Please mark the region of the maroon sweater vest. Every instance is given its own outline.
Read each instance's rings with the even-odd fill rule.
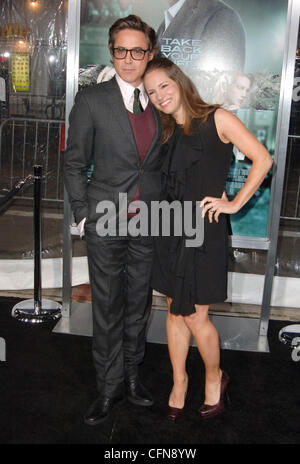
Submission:
[[[140,160],[141,167],[143,163],[148,150],[149,150],[150,146],[155,135],[156,129],[155,119],[153,113],[150,103],[149,102],[145,110],[145,111],[137,115],[127,111],[134,135],[137,147]],[[134,201],[139,200],[140,189],[138,184],[133,200]],[[129,215],[133,215],[135,213],[130,211]]]

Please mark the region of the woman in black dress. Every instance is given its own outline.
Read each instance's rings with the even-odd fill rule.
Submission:
[[[166,58],[156,58],[149,63],[144,78],[144,84],[151,101],[160,113],[163,126],[163,136],[162,141],[165,152],[163,168],[163,186],[161,199],[170,202],[179,201],[184,209],[186,202],[193,202],[193,215],[201,205],[204,224],[204,242],[199,246],[186,246],[186,235],[175,233],[175,223],[169,236],[161,236],[156,239],[152,284],[153,288],[167,296],[168,310],[166,327],[170,358],[173,370],[173,387],[169,397],[167,418],[174,421],[182,415],[188,384],[188,377],[186,371],[186,361],[191,336],[194,337],[205,367],[205,397],[203,405],[198,410],[203,419],[215,416],[223,411],[229,377],[220,367],[220,352],[218,332],[208,318],[209,304],[225,301],[227,297],[227,271],[228,249],[227,214],[236,213],[253,195],[264,179],[272,164],[272,158],[263,145],[253,136],[236,116],[216,105],[209,105],[203,102],[192,82],[176,65]],[[252,166],[245,184],[233,200],[229,202],[224,192],[233,146],[234,145],[252,161]]]

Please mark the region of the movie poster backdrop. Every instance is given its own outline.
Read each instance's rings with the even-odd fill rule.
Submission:
[[[286,31],[286,23],[288,0],[225,0],[150,0],[97,0],[91,1],[81,0],[80,60],[79,86],[87,85],[92,81],[108,80],[114,74],[107,45],[108,29],[117,18],[131,14],[137,14],[157,31],[161,53],[173,61],[185,71],[196,85],[202,98],[209,103],[218,103],[238,116],[252,133],[264,144],[270,153],[274,155],[280,87]],[[271,171],[261,186],[249,202],[236,214],[231,216],[232,235],[265,238],[267,233],[270,197]],[[227,196],[232,199],[243,185],[252,163],[234,146],[231,165],[226,187]]]

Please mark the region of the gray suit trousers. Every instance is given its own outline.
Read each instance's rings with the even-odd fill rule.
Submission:
[[[99,237],[90,229],[88,224],[86,228],[86,240],[92,298],[93,326],[93,358],[96,371],[98,392],[107,396],[114,396],[122,393],[124,386],[124,379],[137,375],[138,365],[142,362],[145,350],[146,330],[152,302],[152,290],[149,286],[152,266],[153,250],[152,239],[148,237],[140,238],[134,238],[108,239]]]

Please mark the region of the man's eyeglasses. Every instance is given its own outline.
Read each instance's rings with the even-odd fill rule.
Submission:
[[[140,48],[127,49],[123,47],[112,48],[112,53],[114,58],[119,59],[124,59],[127,55],[128,52],[130,52],[131,58],[134,60],[143,60],[146,52],[150,51],[150,49],[144,50]]]

